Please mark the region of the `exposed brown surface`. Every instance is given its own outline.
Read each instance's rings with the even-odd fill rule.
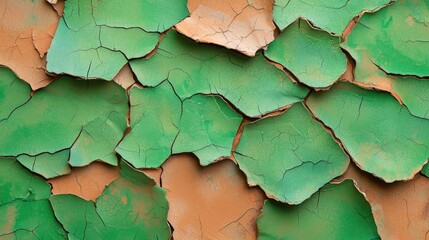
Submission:
[[[197,41],[216,44],[240,51],[249,56],[253,56],[257,50],[265,46],[274,39],[274,32],[276,28],[272,20],[273,1],[257,0],[253,1],[239,0],[232,1],[226,0],[213,1],[209,0],[188,0],[188,6],[191,16],[176,25],[176,29],[183,34]]]
[[[0,5],[0,64],[10,67],[19,77],[30,84],[33,90],[46,86],[53,78],[45,74],[45,70],[46,62],[44,57],[50,45],[58,23],[59,17],[56,11],[44,0],[27,1],[19,0],[1,0]]]
[[[162,169],[160,168],[156,168],[152,169],[137,169],[147,175],[149,177],[153,179],[158,186],[161,186],[161,179]]]
[[[224,160],[205,167],[200,166],[197,159],[191,155],[184,154],[171,157],[163,166],[162,182],[163,186],[167,191],[167,198],[169,202],[169,208],[168,219],[174,229],[173,235],[174,239],[256,239],[256,219],[259,215],[264,201],[264,194],[259,188],[253,187],[251,188],[247,185],[245,177],[239,170],[237,166],[230,160]]]
[[[129,65],[130,64],[125,64],[119,72],[114,78],[113,80],[116,82],[125,89],[127,89],[135,83],[133,73]]]
[[[353,179],[356,183],[359,190],[365,195],[371,206],[379,233],[382,239],[396,240],[411,239],[417,240],[422,239],[429,239],[429,179],[417,174],[414,179],[406,182],[385,183],[371,175],[362,171],[355,164],[350,164],[349,168],[345,174],[338,179]]]
[[[73,194],[79,196],[84,199],[89,200],[95,201],[97,197],[101,194],[107,184],[108,184],[114,180],[119,176],[119,167],[112,166],[99,162],[94,162],[87,166],[79,168],[73,168],[71,174],[63,176],[57,178],[49,179],[48,181],[52,186],[52,194]]]

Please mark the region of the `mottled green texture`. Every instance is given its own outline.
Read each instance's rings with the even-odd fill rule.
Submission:
[[[55,73],[64,73],[85,78],[98,78],[110,80],[114,77],[129,59],[143,57],[155,48],[160,34],[154,31],[164,31],[187,16],[186,2],[181,0],[172,1],[168,0],[159,1],[143,0],[135,0],[124,3],[120,1],[68,0],[65,4],[64,17],[60,19],[59,25],[47,56],[47,71]]]
[[[333,84],[346,69],[347,60],[340,48],[340,38],[332,36],[326,32],[314,29],[308,25],[307,21],[297,21],[288,27],[270,44],[265,52],[266,56],[273,61],[278,62],[294,74],[299,81],[311,87],[324,88]]]
[[[50,205],[47,199],[50,194],[50,186],[40,178],[32,175],[15,160],[10,158],[0,158],[0,239],[66,239],[66,234],[59,223],[55,219]]]
[[[419,171],[429,158],[429,120],[415,117],[405,108],[398,103],[389,93],[366,90],[347,83],[337,83],[327,92],[316,92],[308,98],[307,105],[316,117],[333,130],[334,134],[339,138],[354,160],[362,169],[383,179],[387,182],[410,179]]]
[[[226,49],[212,45],[198,44],[174,31],[169,31],[160,44],[156,54],[149,59],[140,59],[131,61],[131,66],[139,81],[145,86],[155,86],[168,78],[175,89],[178,96],[183,99],[198,93],[209,94],[220,94],[246,115],[251,116],[259,116],[302,100],[309,90],[293,83],[285,73],[269,63],[260,55],[250,58]]]
[[[172,154],[184,152],[192,152],[199,157],[201,164],[206,165],[224,156],[229,156],[234,138],[242,119],[240,115],[232,110],[223,100],[215,96],[196,95],[182,100],[178,97],[169,81],[165,81],[157,87],[140,89],[135,87],[130,90],[131,112],[131,131],[118,146],[117,151],[122,157],[137,167],[158,167]]]
[[[54,195],[50,199],[55,215],[64,227],[67,232],[70,239],[170,239],[170,230],[167,220],[168,203],[165,197],[165,190],[155,185],[155,182],[142,173],[135,170],[122,161],[120,177],[107,186],[103,192],[97,199],[95,204],[91,201],[87,201],[76,196],[72,195]]]
[[[266,201],[262,211],[262,215],[257,219],[258,231],[258,239],[263,240],[281,239],[296,240],[305,239],[309,240],[332,239],[345,239],[352,240],[375,239],[380,239],[377,233],[377,229],[372,214],[370,206],[363,196],[354,186],[352,180],[347,180],[337,185],[333,184],[327,185],[322,188],[308,200],[297,206],[291,206],[270,200]]]
[[[344,173],[349,163],[348,157],[325,129],[311,117],[302,104],[295,104],[283,114],[265,119],[246,125],[234,155],[240,167],[246,174],[250,183],[259,185],[269,196],[273,196],[280,201],[294,204],[298,204],[308,198],[320,188],[334,178]]]
[[[29,85],[23,81],[18,78],[13,72],[13,71],[6,67],[0,66],[0,122],[1,122],[8,118],[11,113],[17,108],[23,104],[30,99],[30,95],[31,89]]]
[[[386,69],[380,69],[374,62],[378,58],[384,58],[384,61],[391,61],[403,65],[409,69],[413,68],[425,71],[429,68],[427,55],[422,48],[425,44],[422,42],[409,42],[413,47],[409,48],[407,44],[403,44],[404,38],[418,37],[429,39],[429,27],[425,26],[420,22],[422,19],[422,11],[427,11],[427,7],[422,6],[418,7],[417,3],[409,3],[401,1],[384,9],[379,13],[364,15],[363,23],[370,21],[368,24],[375,25],[373,30],[365,28],[366,25],[358,24],[348,36],[342,47],[349,52],[356,62],[356,67],[354,71],[355,81],[362,84],[391,92],[395,96],[406,105],[410,112],[416,116],[429,119],[429,81],[410,76],[401,76],[389,75],[385,73]],[[392,21],[386,21],[386,33],[383,26],[380,26],[381,22],[389,14],[395,16]],[[371,43],[366,40],[369,38],[377,38],[376,43]],[[383,54],[379,51],[390,51],[384,55],[380,55],[374,56],[374,53]],[[403,54],[403,57],[391,57],[391,51],[394,55]],[[422,58],[426,58],[426,67],[422,66]],[[398,36],[392,37],[387,34],[399,34]],[[398,47],[388,47],[387,44]],[[419,57],[414,58],[414,55],[419,55]],[[405,30],[408,34],[402,34]],[[384,50],[377,49],[382,47]],[[375,22],[380,21],[378,25]],[[375,28],[377,26],[377,34]],[[397,29],[393,29],[396,25]],[[424,4],[423,1],[419,4]]]
[[[366,14],[360,19],[358,24],[354,27],[345,44],[346,48],[363,50],[370,60],[386,72],[391,74],[412,75],[422,77],[429,76],[429,54],[427,54],[429,47],[429,1],[400,0],[391,6],[385,8],[373,14]]]
[[[390,0],[332,0],[328,1],[312,0],[275,0],[273,15],[274,21],[278,27],[282,30],[292,23],[298,18],[303,18],[307,19],[314,24],[314,25],[335,35],[340,36],[352,19],[356,16],[365,11],[375,11],[390,2]]]
[[[16,158],[20,163],[31,171],[41,175],[46,178],[51,178],[71,173],[71,169],[68,163],[70,151],[68,150],[63,150],[53,154],[47,153],[43,153],[39,155],[35,156],[21,155]]]
[[[70,77],[62,77],[34,94],[29,102],[12,113],[8,120],[0,122],[0,131],[3,135],[0,139],[0,156],[17,156],[23,154],[33,156],[43,153],[51,153],[70,148],[70,165],[75,166],[82,166],[98,159],[113,165],[117,165],[117,159],[114,150],[117,144],[121,139],[126,128],[127,100],[126,91],[114,82],[96,81],[79,81]]]

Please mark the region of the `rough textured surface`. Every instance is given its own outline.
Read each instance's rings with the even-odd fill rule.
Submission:
[[[44,153],[35,156],[23,155],[18,156],[17,159],[20,163],[31,171],[35,173],[39,174],[46,178],[50,178],[57,177],[62,175],[69,174],[71,171],[70,167],[68,163],[70,155],[70,150],[63,150],[53,154],[48,153]]]
[[[349,161],[347,156],[324,128],[320,124],[313,120],[302,104],[296,104],[282,114],[245,125],[241,138],[234,155],[240,167],[246,174],[250,183],[260,185],[268,195],[283,202],[298,204],[308,198],[320,188],[334,178],[342,174],[347,168]]]
[[[388,182],[411,179],[423,166],[429,160],[429,120],[415,117],[406,109],[402,106],[388,93],[367,90],[345,83],[338,83],[331,88],[329,92],[311,94],[306,103],[315,116],[334,131],[335,136],[339,138],[356,163],[364,170],[373,174]]]
[[[323,2],[316,0],[275,0],[273,15],[276,25],[282,30],[292,23],[298,18],[303,18],[307,19],[317,27],[327,31],[335,35],[340,36],[349,23],[356,16],[363,12],[369,12],[378,10],[390,2],[392,0],[362,0],[358,1],[342,0],[335,0]]]
[[[254,56],[257,50],[265,46],[274,39],[275,31],[276,28],[272,20],[272,13],[273,5],[272,1],[262,0],[249,1],[245,0],[234,1],[224,0],[213,1],[207,0],[188,0],[188,8],[192,15],[175,26],[176,30],[197,41],[217,44],[228,48],[237,50],[249,56]]]
[[[189,155],[178,155],[173,157],[163,164],[162,181],[163,188],[167,189],[167,198],[170,204],[168,219],[174,229],[173,238],[178,239],[256,239],[257,232],[255,220],[259,216],[264,200],[263,192],[259,189],[254,187],[250,188],[246,183],[244,175],[240,172],[238,168],[232,161],[226,160],[213,164],[204,168],[198,165],[198,159]]]
[[[199,45],[173,31],[169,31],[160,44],[156,54],[149,59],[142,59],[131,61],[131,67],[140,82],[147,86],[156,86],[168,78],[175,89],[178,96],[183,99],[198,93],[209,94],[219,94],[229,101],[247,116],[259,116],[274,111],[287,105],[302,101],[308,90],[293,83],[285,73],[268,63],[260,54],[251,59],[231,51],[208,45]]]
[[[72,239],[82,239],[86,238],[91,239],[135,239],[137,236],[145,239],[169,239],[170,233],[170,229],[167,220],[167,216],[168,204],[165,198],[165,191],[154,184],[155,182],[143,174],[133,169],[124,162],[121,162],[121,172],[120,177],[107,186],[103,192],[97,199],[96,203],[91,202],[69,194],[52,196],[50,200],[56,216],[68,233],[68,237]]]
[[[346,70],[346,56],[342,53],[339,45],[341,40],[337,37],[334,37],[325,32],[314,29],[305,21],[297,21],[285,29],[268,47],[264,54],[271,60],[280,63],[287,69],[292,72],[299,81],[311,87],[318,88],[324,88],[333,84]]]
[[[192,152],[198,156],[202,164],[206,165],[220,158],[230,156],[233,140],[242,120],[241,116],[235,112],[219,97],[213,96],[195,95],[182,101],[169,81],[165,81],[155,88],[146,88],[142,89],[135,87],[130,91],[131,117],[131,131],[118,146],[117,151],[122,157],[138,168],[158,167],[173,153]]]
[[[266,201],[261,216],[258,220],[258,228],[259,230],[258,239],[264,240],[277,239],[348,239],[352,240],[371,239],[379,239],[370,206],[361,193],[353,186],[353,181],[348,180],[336,185],[327,185],[321,189],[308,200],[297,206],[291,206],[279,203],[272,200]]]

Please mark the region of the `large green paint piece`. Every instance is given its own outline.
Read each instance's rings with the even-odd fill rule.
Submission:
[[[302,104],[295,104],[283,114],[265,119],[246,125],[234,155],[240,167],[246,174],[250,183],[259,185],[267,194],[283,202],[298,204],[307,199],[321,187],[336,177],[344,173],[349,163],[348,157],[321,124],[314,120]]]
[[[262,211],[262,215],[257,219],[258,231],[258,239],[263,240],[282,239],[295,240],[306,239],[310,240],[329,239],[346,239],[351,240],[374,239],[380,239],[369,204],[364,197],[354,186],[352,180],[347,180],[337,185],[333,184],[326,185],[322,188],[308,200],[297,206],[292,206],[276,202],[273,200],[266,201]]]
[[[306,103],[315,116],[332,129],[334,133],[341,141],[356,163],[364,170],[388,182],[411,179],[422,167],[427,161],[429,157],[429,120],[412,116],[409,111],[398,103],[389,93],[366,90],[347,83],[338,83],[332,87],[330,91],[324,93],[318,92],[310,95]]]
[[[168,203],[165,196],[166,194],[165,190],[155,185],[155,182],[144,174],[133,169],[124,162],[121,162],[121,170],[120,177],[107,186],[103,192],[97,199],[95,204],[91,201],[87,201],[76,196],[72,195],[54,195],[50,199],[55,215],[67,231],[69,239],[170,239],[170,228],[167,222]]]
[[[30,99],[30,95],[31,89],[29,85],[17,77],[13,72],[13,71],[6,67],[0,66],[0,122],[6,120],[13,111],[20,106]]]
[[[404,40],[404,38],[424,38],[429,39],[429,27],[422,23],[424,14],[428,15],[427,5],[424,7],[424,1],[414,2],[400,1],[382,10],[378,13],[365,15],[361,20],[362,24],[358,24],[348,36],[342,47],[349,52],[356,62],[356,67],[354,73],[355,81],[359,84],[391,92],[395,97],[405,105],[413,115],[424,118],[429,118],[429,98],[427,93],[429,92],[429,81],[411,76],[402,76],[385,74],[387,70],[382,67],[375,64],[378,58],[383,58],[382,61],[395,61],[394,65],[399,64],[408,69],[415,75],[419,72],[429,69],[427,53],[425,55],[424,42],[412,41]],[[378,39],[374,44],[366,39]],[[391,21],[384,20],[389,16],[393,16]],[[392,57],[391,52],[397,56],[402,55],[402,57]],[[369,23],[373,30],[366,28]],[[408,41],[410,46],[401,42]],[[381,55],[388,51],[390,53],[386,55]],[[395,66],[394,69],[398,70],[402,69]],[[421,58],[426,58],[426,64]],[[400,34],[397,36],[390,36],[393,34]],[[386,22],[385,27],[382,23]],[[418,70],[415,73],[413,69]]]
[[[378,10],[390,2],[392,0],[361,0],[357,1],[343,0],[332,0],[328,1],[312,0],[275,0],[273,15],[274,21],[278,27],[282,30],[292,23],[298,18],[303,18],[308,20],[314,24],[317,27],[327,31],[335,35],[340,36],[349,23],[351,22],[353,18],[363,12],[369,12]]]
[[[52,154],[48,153],[44,153],[35,156],[23,155],[18,156],[17,159],[22,165],[31,171],[41,175],[47,179],[56,177],[68,174],[72,171],[68,163],[70,154],[70,152],[68,149]]]
[[[47,56],[47,71],[55,73],[64,73],[85,78],[98,78],[110,80],[114,77],[129,59],[143,57],[154,49],[159,39],[159,32],[164,31],[188,16],[186,1],[180,0],[145,1],[135,0],[124,2],[119,0],[111,1],[77,0],[70,0],[65,3],[64,17],[60,19],[59,25]]]
[[[51,206],[48,200],[50,193],[50,186],[41,179],[32,175],[15,160],[10,158],[0,158],[0,238],[3,239],[61,239],[66,239],[66,233],[55,219]]]
[[[3,135],[0,139],[0,156],[10,156],[27,155],[34,156],[46,153],[53,153],[59,157],[57,152],[70,148],[70,157],[69,161],[72,166],[84,166],[95,160],[100,160],[113,165],[117,165],[117,158],[114,151],[126,128],[126,117],[128,105],[125,90],[114,82],[96,81],[79,81],[70,77],[62,77],[43,89],[35,93],[27,103],[13,112],[8,119],[0,123],[0,131]],[[55,156],[50,159],[55,160]]]
[[[165,81],[155,88],[146,88],[142,89],[135,87],[130,90],[131,114],[131,131],[118,146],[117,151],[122,157],[138,168],[144,167],[149,168],[158,167],[172,154],[186,152],[193,152],[200,160],[201,164],[206,165],[224,156],[230,156],[233,141],[242,120],[241,116],[235,112],[220,98],[216,96],[195,95],[182,100],[178,97],[169,81]]]
[[[347,48],[364,50],[364,52],[372,62],[389,74],[412,75],[420,77],[429,77],[429,55],[426,54],[429,48],[429,1],[400,0],[392,5],[381,10],[373,14],[365,14],[353,29],[345,44]]]
[[[261,54],[251,58],[247,57],[235,52],[211,45],[198,44],[174,31],[169,31],[160,44],[156,54],[150,58],[131,61],[131,66],[139,81],[145,86],[155,86],[168,78],[180,98],[184,99],[198,93],[207,94],[220,94],[246,115],[253,117],[258,116],[274,111],[287,105],[302,101],[308,90],[292,82],[285,73],[267,62]]]
[[[309,26],[308,22],[299,20],[288,27],[270,44],[264,54],[270,59],[281,64],[295,75],[299,81],[311,87],[320,88],[325,88],[331,85],[345,72],[347,60],[340,48],[340,38],[332,36],[324,31],[316,30]]]

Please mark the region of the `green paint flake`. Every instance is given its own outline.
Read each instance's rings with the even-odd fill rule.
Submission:
[[[281,239],[306,239],[310,240],[323,239],[346,239],[351,240],[374,239],[380,239],[369,204],[364,197],[354,186],[352,180],[347,180],[337,185],[333,184],[327,185],[320,189],[318,193],[314,195],[300,205],[294,206],[279,203],[272,200],[267,200],[263,208],[261,217],[257,219],[258,231],[258,239],[262,240]]]
[[[412,116],[409,111],[398,103],[389,93],[366,90],[348,83],[338,83],[332,87],[330,91],[311,94],[307,101],[307,105],[316,117],[333,130],[334,134],[339,138],[352,157],[362,169],[379,177],[388,182],[411,179],[422,167],[427,161],[429,157],[429,120]]]
[[[8,118],[11,113],[17,108],[23,104],[30,99],[30,94],[31,90],[30,86],[16,76],[13,71],[8,68],[0,66],[0,123]]]
[[[127,62],[130,59],[143,57],[153,50],[158,42],[160,34],[156,31],[161,32],[182,20],[187,16],[186,1],[178,0],[172,1],[168,0],[156,1],[146,0],[142,1],[138,0],[129,1],[125,4],[121,1],[68,0],[65,4],[64,17],[60,19],[59,25],[47,56],[47,71],[55,73],[64,73],[85,78],[98,78],[111,80]]]
[[[246,125],[234,155],[240,167],[246,174],[250,183],[259,185],[267,194],[283,202],[298,204],[308,198],[321,187],[345,171],[349,163],[348,157],[325,129],[313,119],[302,104],[295,104],[284,113],[278,116],[268,118]]]
[[[72,171],[68,163],[70,151],[68,150],[64,150],[57,153],[52,154],[48,153],[43,153],[39,155],[35,156],[21,155],[16,158],[22,165],[28,169],[33,172],[41,175],[46,178],[52,178],[68,174]]]
[[[422,168],[421,172],[424,176],[429,177],[429,165],[427,164]]]
[[[347,60],[340,48],[340,39],[329,34],[323,31],[316,30],[309,26],[308,22],[299,20],[288,27],[270,44],[264,54],[270,59],[281,64],[295,75],[299,81],[311,87],[320,88],[324,88],[331,85],[345,72]]]
[[[233,51],[224,49],[216,46],[196,43],[174,31],[169,31],[161,42],[156,54],[150,58],[131,61],[131,66],[139,81],[145,86],[155,86],[168,78],[180,98],[185,99],[198,93],[207,94],[220,94],[246,115],[254,117],[274,111],[287,105],[302,101],[308,92],[308,90],[293,83],[285,73],[267,62],[261,54],[251,58],[247,57]]]
[[[392,5],[373,14],[365,14],[354,28],[344,44],[347,49],[358,49],[367,55],[370,60],[384,71],[390,74],[411,75],[422,77],[429,77],[429,55],[426,54],[429,48],[429,1],[400,0]]]
[[[308,20],[314,24],[315,26],[327,31],[337,36],[341,36],[342,33],[347,26],[352,20],[356,16],[363,12],[376,11],[390,2],[392,0],[361,0],[357,1],[343,0],[322,1],[318,0],[275,0],[273,15],[274,21],[278,27],[282,30],[299,18],[303,18]]]
[[[165,190],[155,185],[154,181],[142,173],[135,170],[122,161],[120,177],[107,186],[103,192],[97,199],[95,204],[91,201],[87,201],[76,196],[72,195],[57,195],[51,196],[50,200],[54,210],[55,215],[67,231],[70,239],[170,239],[170,228],[167,222],[168,203],[165,196],[166,194]]]
[[[39,178],[33,175],[19,164],[15,159],[7,158],[0,158],[0,239],[66,239],[66,234],[59,223],[56,220],[48,200],[50,193],[50,185]]]
[[[126,128],[126,119],[128,100],[124,89],[114,82],[96,81],[79,81],[70,77],[62,77],[34,94],[30,101],[15,111],[8,119],[0,123],[0,132],[4,135],[0,139],[0,156],[17,156],[22,154],[34,156],[44,153],[53,153],[70,148],[70,166],[84,166],[96,160],[100,160],[113,165],[117,165],[117,159],[114,150],[117,144],[121,139]]]
[[[159,167],[171,154],[186,152],[193,152],[199,158],[202,165],[207,165],[220,158],[230,155],[233,141],[242,120],[241,116],[235,112],[220,98],[216,96],[195,95],[183,100],[179,98],[169,81],[165,81],[157,87],[140,89],[135,87],[130,90],[131,112],[131,131],[118,146],[117,151],[122,157],[138,168],[144,167],[149,168]]]

